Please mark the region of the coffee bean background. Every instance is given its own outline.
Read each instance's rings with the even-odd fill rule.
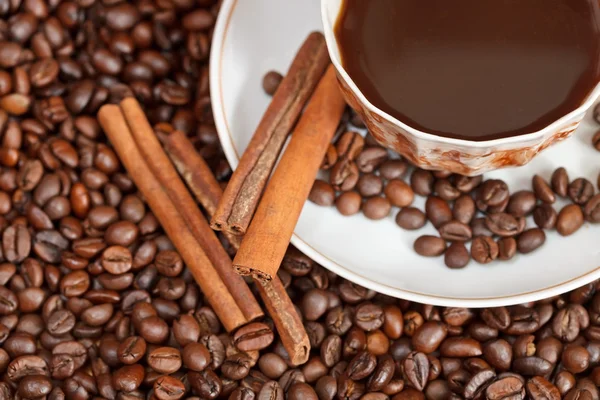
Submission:
[[[529,189],[511,193],[503,180],[487,179],[483,176],[467,177],[444,171],[427,171],[416,167],[399,155],[380,146],[369,133],[359,116],[349,109],[340,122],[337,132],[322,164],[320,175],[312,187],[309,200],[322,207],[335,206],[341,215],[352,216],[361,213],[370,220],[382,220],[395,216],[395,222],[401,229],[413,231],[423,228],[429,222],[437,229],[439,237],[424,235],[416,239],[413,246],[417,254],[427,257],[443,257],[446,266],[453,269],[464,268],[472,261],[481,264],[510,260],[518,253],[527,254],[542,248],[546,241],[546,231],[556,230],[562,236],[571,236],[587,223],[597,224],[599,217],[600,166],[598,170],[598,182],[594,183],[583,177],[570,177],[565,167],[557,167],[550,176],[533,175]],[[600,131],[592,137],[591,146],[600,151]],[[600,124],[600,104],[593,111],[594,120]],[[415,206],[417,197],[424,197],[424,206],[421,210]]]
[[[225,183],[231,172],[219,146],[211,114],[207,63],[213,26],[220,5],[217,0],[141,0],[133,2],[114,0],[0,0],[0,351],[0,400],[67,400],[336,399],[525,399],[597,399],[600,380],[600,297],[598,282],[541,302],[483,310],[435,307],[394,299],[353,284],[322,268],[291,247],[278,274],[301,315],[312,343],[311,357],[305,365],[292,366],[268,316],[230,334],[226,333],[173,246],[123,168],[94,117],[101,104],[118,102],[125,96],[137,96],[153,123],[168,123],[187,134],[220,181]],[[533,214],[539,227],[569,234],[584,221],[600,221],[597,191],[590,192],[588,182],[571,180],[560,170],[531,192],[510,195],[501,183],[416,170],[377,146],[372,139],[346,133],[344,141],[330,147],[324,167],[336,172],[334,182],[323,181],[310,197],[317,204],[336,207],[348,216],[366,210],[372,218],[380,218],[401,207],[396,220],[403,229],[419,229],[430,219],[446,237],[421,237],[417,250],[428,255],[445,255],[448,263],[459,268],[469,255],[478,260],[509,259],[518,251],[532,251],[543,243],[542,230],[519,224],[523,215]],[[553,194],[574,199],[570,208],[554,209],[547,201]],[[274,93],[282,75],[272,71],[262,83],[267,93]],[[425,211],[410,207],[414,195],[430,196]],[[348,111],[339,133],[347,132],[346,122],[362,129],[360,119]],[[475,210],[501,216],[486,219]],[[485,187],[477,197],[469,194],[480,186]],[[464,246],[472,237],[477,246]]]

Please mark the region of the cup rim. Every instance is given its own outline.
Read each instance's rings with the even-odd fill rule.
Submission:
[[[579,107],[549,124],[543,129],[533,132],[503,138],[481,141],[475,141],[445,137],[419,130],[410,126],[375,106],[360,90],[343,66],[339,57],[339,47],[331,21],[337,21],[341,6],[344,0],[340,0],[336,15],[332,17],[329,13],[328,6],[333,0],[321,0],[321,14],[325,38],[331,61],[338,73],[359,100],[369,111],[377,114],[419,139],[438,142],[442,144],[474,148],[482,148],[522,144],[524,142],[532,142],[542,139],[547,135],[553,133],[575,117],[586,113],[600,97],[600,81],[596,84],[594,88],[590,90],[586,98]]]

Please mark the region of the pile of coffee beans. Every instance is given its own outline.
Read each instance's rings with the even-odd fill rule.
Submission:
[[[312,345],[310,360],[303,366],[292,366],[268,316],[230,334],[226,333],[183,262],[123,168],[96,121],[95,113],[102,104],[133,95],[140,99],[153,123],[166,122],[187,133],[223,183],[231,173],[219,146],[209,104],[207,59],[214,21],[220,5],[217,0],[139,0],[132,2],[113,0],[0,0],[0,299],[0,400],[199,400],[220,398],[238,400],[327,399],[524,399],[597,399],[600,395],[600,284],[594,282],[569,294],[514,307],[479,310],[433,307],[390,298],[341,279],[291,247],[278,274],[302,317]],[[271,76],[272,89],[281,77]]]
[[[462,176],[443,171],[432,172],[417,168],[393,152],[381,147],[368,132],[364,138],[359,132],[365,128],[359,116],[348,110],[328,151],[321,167],[329,178],[316,180],[308,199],[319,206],[329,207],[334,206],[341,215],[350,216],[360,213],[373,221],[388,218],[391,212],[396,213],[395,221],[400,228],[407,230],[418,230],[430,222],[438,231],[439,236],[423,235],[414,242],[414,250],[420,255],[428,257],[443,257],[447,267],[455,269],[467,267],[471,259],[480,264],[486,264],[496,260],[511,260],[517,253],[528,254],[540,248],[546,241],[545,230],[556,230],[561,236],[568,236],[579,230],[585,222],[600,223],[600,194],[596,194],[594,184],[585,178],[570,179],[566,168],[557,168],[548,181],[537,175],[532,178],[531,189],[510,193],[507,184],[501,180]],[[416,195],[426,197],[424,211],[412,205]],[[564,198],[571,203],[559,209],[554,206],[558,198]],[[600,150],[600,131],[593,137],[593,145]],[[532,216],[536,226],[527,226],[526,218]],[[597,185],[600,190],[600,174]]]

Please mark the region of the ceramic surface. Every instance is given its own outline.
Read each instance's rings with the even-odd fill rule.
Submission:
[[[414,240],[422,234],[434,234],[435,230],[430,224],[416,232],[403,231],[394,224],[396,210],[385,221],[373,222],[362,216],[342,217],[334,208],[323,208],[307,202],[291,241],[303,252],[328,269],[359,284],[389,295],[436,305],[475,307],[507,305],[536,300],[568,291],[600,277],[600,226],[587,224],[575,235],[564,239],[554,232],[548,232],[546,246],[527,256],[519,255],[511,262],[497,262],[484,266],[471,262],[465,269],[457,271],[446,269],[442,258],[428,259],[416,255],[412,248]],[[311,31],[321,29],[320,0],[225,0],[214,35],[211,65],[211,89],[214,115],[223,147],[230,164],[235,168],[270,100],[261,87],[261,78],[267,70],[274,69],[285,72],[302,42]],[[486,178],[505,179],[512,191],[531,189],[531,178],[536,172],[548,180],[555,167],[565,166],[572,178],[585,177],[596,183],[600,167],[600,154],[590,146],[591,137],[598,128],[588,115],[570,139],[549,148],[524,167],[501,170],[486,174]],[[424,198],[417,198],[414,206],[423,208]],[[555,206],[558,210],[565,202],[559,202]]]

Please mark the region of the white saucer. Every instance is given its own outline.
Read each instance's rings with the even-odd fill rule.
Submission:
[[[476,307],[508,305],[541,299],[565,292],[600,278],[600,225],[587,224],[573,236],[564,239],[555,232],[547,232],[546,245],[528,256],[518,255],[510,262],[498,262],[483,266],[472,261],[464,270],[450,270],[444,266],[443,258],[427,259],[416,255],[411,246],[419,235],[436,233],[431,224],[416,232],[405,231],[395,226],[393,214],[386,221],[372,222],[361,216],[343,217],[333,208],[323,208],[307,202],[291,243],[318,263],[340,275],[361,285],[389,295],[434,305]],[[214,115],[222,144],[229,163],[235,168],[270,99],[262,90],[261,81],[265,72],[272,69],[285,73],[298,48],[310,31],[321,29],[320,0],[224,0],[214,34],[210,76]],[[491,173],[485,177],[504,179],[512,191],[531,188],[531,177],[536,173],[548,179],[556,167],[565,166],[571,178],[584,177],[596,184],[600,168],[600,154],[589,145],[596,127],[589,116],[572,138],[546,151],[525,167]],[[419,198],[415,206],[422,208],[425,199]],[[557,211],[563,204],[556,204]]]

